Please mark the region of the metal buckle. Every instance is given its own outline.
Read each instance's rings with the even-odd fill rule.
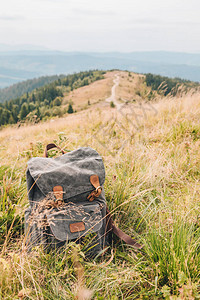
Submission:
[[[100,186],[99,185],[96,189],[96,192],[98,192],[98,189],[101,189],[102,191],[102,187]]]

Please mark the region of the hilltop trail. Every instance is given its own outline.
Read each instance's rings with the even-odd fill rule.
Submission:
[[[109,102],[111,103],[112,101],[115,105],[118,111],[121,107],[123,105],[119,103],[116,99],[116,89],[119,84],[120,78],[118,74],[115,74],[115,78],[113,80],[114,85],[112,87],[111,92],[111,96],[104,101]]]

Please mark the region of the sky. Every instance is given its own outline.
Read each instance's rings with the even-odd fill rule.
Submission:
[[[0,43],[17,47],[16,45],[31,45],[41,49],[45,48],[64,51],[91,51],[98,52],[119,51],[123,52],[144,51],[156,51],[160,50],[169,51],[200,53],[200,0],[194,0],[97,0],[9,0],[1,2],[0,17]]]

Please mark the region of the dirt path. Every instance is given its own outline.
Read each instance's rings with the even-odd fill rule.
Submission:
[[[111,103],[109,102],[113,102],[115,105],[118,111],[121,108],[122,104],[117,101],[116,98],[116,89],[119,84],[120,78],[118,74],[115,74],[115,77],[113,81],[114,84],[111,90],[111,96],[104,101]]]

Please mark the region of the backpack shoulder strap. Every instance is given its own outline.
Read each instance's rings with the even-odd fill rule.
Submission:
[[[144,246],[140,244],[134,239],[133,239],[128,235],[122,231],[122,230],[115,226],[115,225],[110,212],[107,206],[106,207],[107,221],[106,230],[107,232],[112,231],[113,233],[127,244],[132,246],[138,249],[144,248],[142,247]]]
[[[49,143],[51,144],[47,144],[47,146],[45,148],[44,153],[44,157],[46,157],[47,159],[48,155],[48,150],[53,149],[51,148],[56,148],[60,150],[62,153],[63,154],[67,153],[57,145],[53,143]]]

